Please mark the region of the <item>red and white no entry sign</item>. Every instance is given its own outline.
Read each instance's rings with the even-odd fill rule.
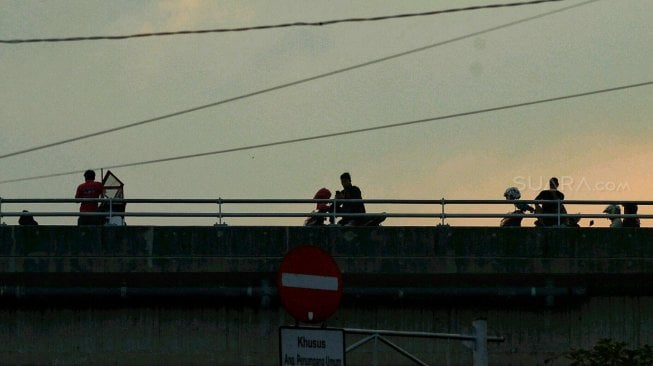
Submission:
[[[328,253],[318,247],[305,245],[293,249],[283,258],[278,274],[277,283],[281,302],[284,307],[296,320],[309,323],[316,323],[324,321],[337,310],[342,296],[342,275],[336,263]]]

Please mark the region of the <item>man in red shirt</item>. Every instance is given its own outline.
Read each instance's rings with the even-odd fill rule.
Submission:
[[[76,191],[75,198],[100,198],[104,193],[104,188],[102,183],[95,181],[95,172],[92,170],[87,170],[84,174],[85,182],[79,185]],[[102,222],[100,216],[79,216],[78,221],[78,225],[98,225]],[[96,212],[98,208],[98,202],[82,202],[80,206],[80,212]]]

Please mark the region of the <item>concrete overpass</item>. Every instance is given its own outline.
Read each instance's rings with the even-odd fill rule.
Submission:
[[[239,365],[278,365],[278,327],[295,323],[279,305],[274,282],[281,258],[293,247],[304,244],[318,245],[333,255],[342,270],[345,293],[342,306],[328,322],[327,326],[431,332],[466,333],[474,319],[486,318],[491,335],[503,336],[507,341],[489,346],[490,365],[520,365],[567,364],[559,355],[571,347],[590,347],[600,338],[613,338],[636,346],[653,342],[653,229],[424,227],[234,227],[230,226],[190,227],[129,226],[111,227],[38,226],[34,227],[4,226],[0,228],[0,324],[1,328],[0,359],[2,364]],[[431,365],[471,365],[471,352],[458,341],[422,339],[395,339],[407,350]],[[348,365],[369,365],[373,357],[371,345],[347,354]],[[384,365],[413,364],[389,348],[382,348],[377,360]],[[357,336],[347,335],[348,344],[357,340]]]

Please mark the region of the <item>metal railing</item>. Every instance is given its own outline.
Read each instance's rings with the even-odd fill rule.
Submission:
[[[477,319],[472,324],[472,329],[471,334],[440,333],[408,331],[382,330],[359,329],[347,328],[342,329],[347,334],[367,335],[364,338],[347,347],[346,352],[348,353],[369,342],[373,342],[374,346],[372,365],[378,365],[378,342],[382,343],[404,356],[416,364],[422,366],[429,366],[429,364],[418,358],[405,349],[386,338],[386,336],[402,337],[459,340],[466,343],[462,343],[473,351],[473,366],[488,366],[488,342],[504,342],[506,337],[498,336],[488,336],[487,331],[487,321],[483,319]]]
[[[334,199],[227,199],[223,198],[211,199],[112,199],[108,198],[90,199],[79,199],[65,198],[61,199],[7,198],[0,198],[0,221],[6,217],[19,217],[24,216],[49,217],[103,216],[110,219],[115,216],[126,217],[159,217],[214,218],[218,220],[218,224],[224,224],[224,218],[296,218],[319,217],[330,218],[334,222],[340,217],[366,218],[378,217],[389,218],[416,218],[437,220],[439,224],[446,225],[447,219],[470,218],[502,218],[511,217],[534,218],[556,218],[559,225],[566,218],[628,218],[653,219],[653,214],[605,214],[600,207],[599,213],[563,213],[560,208],[563,203],[568,207],[575,205],[590,206],[630,203],[640,206],[653,206],[653,201],[577,200],[554,201],[540,200],[489,200],[439,199],[359,199],[352,200]],[[484,208],[508,205],[511,209],[515,203],[534,204],[553,203],[557,203],[557,213],[543,213],[521,214],[477,211],[471,212],[463,212],[452,210],[452,206],[471,206]],[[14,210],[6,211],[7,206],[47,204],[78,204],[84,202],[105,203],[109,210],[101,212],[77,212],[77,206],[71,206],[71,210],[37,211],[26,212]],[[428,212],[370,212],[364,214],[339,212],[337,208],[339,203],[365,203],[369,211],[370,205],[388,205],[394,207],[407,205],[425,207]],[[316,204],[319,203],[328,203],[334,208],[329,212],[308,212],[310,208],[303,212],[290,212],[279,210],[278,206]],[[128,208],[134,205],[168,205],[166,211],[136,211],[116,212],[112,209],[115,204],[126,204]],[[235,210],[229,211],[225,209],[245,205],[263,205],[275,207],[276,211],[268,212],[255,211],[241,212]],[[170,205],[192,205],[193,212],[177,211],[170,209]],[[197,209],[202,206],[213,206],[210,211]]]

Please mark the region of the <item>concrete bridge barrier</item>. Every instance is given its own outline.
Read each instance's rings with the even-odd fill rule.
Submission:
[[[132,227],[0,226],[0,364],[215,365],[278,365],[278,326],[295,324],[278,304],[275,280],[280,260],[293,246],[315,244],[332,254],[343,273],[344,295],[342,306],[328,322],[327,326],[433,332],[466,332],[474,319],[487,318],[489,335],[506,337],[506,342],[489,345],[490,365],[520,365],[567,364],[560,355],[571,347],[591,347],[599,338],[613,338],[636,346],[653,342],[653,229],[564,228],[394,227]],[[425,362],[434,365],[470,365],[472,353],[458,341],[395,340]],[[379,354],[379,365],[407,365],[411,362],[387,348]],[[370,365],[372,349],[362,347],[347,357],[348,365]],[[357,341],[352,334],[346,342]]]

